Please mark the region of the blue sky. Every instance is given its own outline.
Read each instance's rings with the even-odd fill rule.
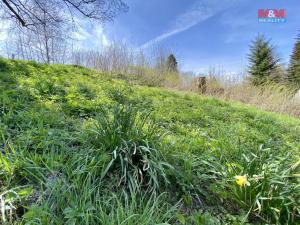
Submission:
[[[290,54],[300,29],[300,0],[295,0],[123,0],[129,5],[129,11],[119,16],[112,22],[104,24],[96,24],[85,21],[80,21],[81,27],[79,32],[74,33],[74,37],[78,39],[78,47],[88,49],[96,49],[105,46],[114,41],[122,42],[135,49],[142,48],[146,51],[152,47],[158,46],[172,50],[176,57],[182,70],[200,73],[206,73],[212,65],[218,68],[222,67],[225,73],[239,74],[242,68],[246,68],[250,42],[259,34],[264,34],[276,48],[277,55],[281,58],[284,65],[288,64]],[[285,9],[287,14],[287,21],[283,23],[259,23],[257,17],[258,9]],[[0,41],[4,41],[7,37],[5,30],[7,23],[0,23]]]
[[[276,45],[276,51],[283,63],[287,64],[296,37],[300,29],[300,4],[299,0],[129,0],[125,1],[129,6],[129,12],[121,15],[115,19],[114,23],[108,23],[103,26],[98,25],[86,28],[86,37],[83,44],[87,47],[93,47],[96,43],[92,38],[96,35],[103,45],[108,44],[111,40],[118,41],[122,41],[135,48],[149,48],[153,45],[158,45],[172,50],[177,57],[182,69],[190,71],[201,72],[206,72],[211,65],[222,65],[227,72],[240,72],[242,65],[247,64],[247,55],[250,42],[260,33],[271,39],[272,44]],[[287,21],[284,23],[258,23],[257,14],[258,9],[286,9],[287,15]]]

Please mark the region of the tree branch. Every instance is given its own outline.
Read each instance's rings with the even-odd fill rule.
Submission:
[[[20,22],[23,27],[27,26],[26,25],[26,23],[21,17],[13,8],[8,2],[7,0],[2,0],[2,1],[7,7],[14,15],[19,22]]]

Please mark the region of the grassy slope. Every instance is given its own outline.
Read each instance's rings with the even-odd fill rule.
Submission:
[[[24,187],[28,185],[35,190],[39,183],[55,171],[59,171],[62,177],[67,177],[70,186],[76,186],[76,173],[69,171],[75,161],[89,153],[91,148],[87,146],[82,138],[87,125],[103,105],[126,104],[130,103],[143,110],[147,109],[152,111],[151,117],[166,134],[163,139],[166,155],[181,155],[184,167],[176,161],[176,157],[170,158],[169,162],[183,170],[183,177],[174,178],[177,186],[181,182],[198,184],[195,179],[201,180],[192,161],[196,158],[207,160],[211,157],[220,163],[216,167],[235,163],[239,165],[234,173],[225,175],[227,180],[234,175],[257,174],[262,170],[262,165],[255,165],[251,170],[244,165],[251,164],[251,153],[258,155],[261,149],[270,149],[268,154],[283,157],[292,152],[287,165],[296,162],[300,147],[300,121],[290,117],[260,111],[248,106],[211,99],[188,93],[174,92],[161,89],[129,85],[126,81],[95,73],[86,69],[59,65],[49,66],[26,62],[0,60],[0,133],[2,137],[0,144],[2,151],[2,176],[0,193],[18,187]],[[43,208],[35,207],[26,215],[31,222],[38,216],[40,223],[47,221],[53,223],[81,224],[85,222],[92,224],[97,222],[84,213],[100,216],[103,224],[118,224],[116,215],[110,215],[106,212],[99,213],[101,203],[92,203],[89,209],[82,196],[88,181],[82,181],[82,187],[70,191],[69,196],[64,199],[49,200]],[[199,190],[203,190],[203,195],[212,194],[211,200],[204,200],[208,208],[218,203],[212,193],[216,193],[225,199],[222,203],[227,213],[222,209],[215,210],[223,214],[230,213],[234,210],[229,207],[228,198],[224,193],[225,185],[223,191],[215,191],[217,187],[199,182]],[[150,217],[153,221],[133,221],[127,224],[153,224],[172,220],[173,215],[144,215],[145,219]],[[180,193],[191,193],[191,190],[179,190],[176,201],[181,198]],[[214,177],[208,182],[218,182],[219,177]],[[186,203],[195,209],[200,204]],[[132,210],[141,215],[145,211]],[[59,205],[56,209],[51,208],[51,204]],[[90,168],[80,168],[86,173]],[[222,180],[219,185],[227,181]]]

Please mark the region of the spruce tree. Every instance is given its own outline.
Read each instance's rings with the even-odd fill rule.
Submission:
[[[167,66],[167,70],[171,72],[178,72],[178,64],[176,59],[174,55],[172,53],[167,59],[167,64],[166,62]]]
[[[289,67],[288,72],[288,76],[287,76],[289,83],[290,83],[297,88],[300,88],[300,34],[299,34],[292,53]]]
[[[251,81],[255,86],[260,85],[272,79],[272,73],[276,70],[279,59],[274,58],[273,48],[274,50],[273,46],[270,45],[270,41],[266,40],[266,39],[263,35],[259,35],[252,43],[250,47],[250,54],[248,55],[249,63],[249,73],[251,76]]]

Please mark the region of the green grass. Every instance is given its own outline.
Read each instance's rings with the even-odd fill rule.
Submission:
[[[168,91],[163,89],[134,85],[106,74],[102,74],[83,68],[60,65],[49,66],[26,61],[16,61],[0,59],[0,203],[2,223],[15,224],[114,224],[118,225],[187,224],[300,224],[300,121],[296,118],[260,111],[252,107],[205,97],[189,93]],[[239,175],[246,175],[251,186],[239,186],[234,178]]]

